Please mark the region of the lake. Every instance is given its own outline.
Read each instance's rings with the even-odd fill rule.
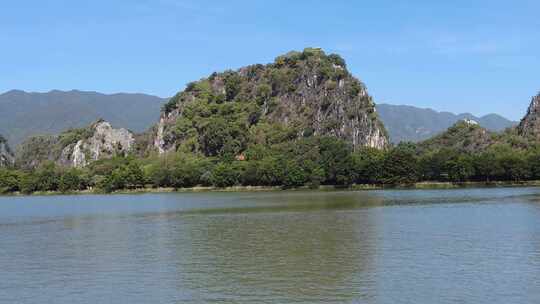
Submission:
[[[540,303],[540,188],[488,188],[452,190],[408,190],[312,192],[307,191],[244,193],[182,193],[123,195],[0,197],[0,303],[354,303]]]

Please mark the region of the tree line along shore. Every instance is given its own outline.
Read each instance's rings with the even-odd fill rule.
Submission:
[[[327,186],[340,188],[369,189],[394,187],[431,188],[462,186],[499,185],[537,185],[535,181],[540,180],[540,147],[517,150],[508,145],[496,145],[484,151],[467,153],[449,148],[422,151],[418,144],[405,143],[386,149],[363,148],[355,151],[347,142],[333,137],[311,137],[298,140],[294,145],[286,144],[269,147],[254,146],[241,155],[231,155],[214,158],[179,152],[140,158],[128,155],[99,160],[83,168],[70,168],[57,165],[53,162],[47,162],[33,170],[6,168],[0,169],[0,194],[20,193],[25,194],[52,192],[56,193],[87,192],[109,193],[119,191],[162,191],[183,189],[202,190],[229,189],[243,190],[309,188],[315,189]]]

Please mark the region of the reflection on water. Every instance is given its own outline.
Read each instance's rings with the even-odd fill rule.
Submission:
[[[372,221],[365,212],[359,212],[357,217],[348,217],[344,212],[327,211],[310,213],[264,214],[249,215],[241,214],[230,216],[215,215],[203,218],[191,218],[193,229],[190,234],[191,243],[189,255],[194,257],[194,263],[190,263],[184,268],[188,274],[183,280],[190,286],[210,294],[217,299],[226,296],[234,297],[238,293],[246,295],[242,300],[249,304],[260,300],[270,300],[282,297],[300,299],[310,303],[327,299],[346,301],[363,298],[364,294],[374,289],[374,280],[370,275],[370,271],[364,276],[360,274],[369,269],[373,263],[374,253],[373,241],[367,241],[373,234],[374,225],[367,225],[365,230],[359,230],[361,222],[367,223]],[[360,279],[364,283],[358,285]]]
[[[529,188],[420,191],[225,193],[0,198],[0,303],[383,303],[537,303],[540,299],[540,217],[539,190]]]

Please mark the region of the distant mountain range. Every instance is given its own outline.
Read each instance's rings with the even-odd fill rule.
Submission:
[[[127,94],[123,93],[107,95],[102,93],[71,90],[73,91],[61,91],[55,90],[45,93],[30,93],[17,90],[13,90],[0,95],[0,133],[7,139],[10,146],[14,147],[30,136],[36,135],[55,134],[70,128],[77,128],[86,126],[100,118],[104,119],[119,127],[124,127],[136,132],[140,132],[146,129],[158,120],[161,106],[167,100],[158,97],[144,94]]]
[[[122,93],[109,95],[96,92],[76,91],[61,91],[55,90],[45,93],[30,93],[17,90],[13,90],[0,95],[0,133],[7,139],[9,144],[13,147],[19,144],[26,138],[33,135],[56,134],[66,129],[84,127],[100,118],[110,121],[115,127],[122,127],[137,132],[144,131],[158,120],[161,106],[169,99],[145,94],[132,94]],[[496,114],[492,114],[481,117],[476,117],[471,114],[455,114],[447,112],[441,112],[409,106],[378,104],[377,110],[390,135],[390,140],[395,143],[402,141],[418,141],[426,139],[444,131],[458,121],[466,118],[477,121],[480,125],[490,130],[499,131],[518,124]]]
[[[403,141],[407,141],[418,142],[432,137],[443,132],[460,120],[469,119],[478,122],[480,126],[492,131],[501,131],[509,127],[515,126],[519,123],[509,120],[497,114],[489,114],[481,117],[477,117],[469,113],[455,114],[448,112],[440,112],[430,109],[419,108],[411,106],[403,105],[377,104],[377,110],[380,117],[389,133],[391,142],[396,143]]]

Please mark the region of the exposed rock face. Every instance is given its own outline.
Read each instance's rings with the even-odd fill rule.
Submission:
[[[204,129],[215,127],[215,116],[225,117],[225,125],[238,125],[238,132],[231,132],[229,139],[241,142],[242,134],[247,133],[255,126],[261,123],[284,126],[294,130],[297,137],[316,135],[334,136],[350,142],[355,148],[368,146],[381,149],[388,145],[387,133],[376,113],[374,104],[364,85],[347,71],[345,63],[338,55],[326,55],[321,49],[307,49],[302,52],[292,52],[277,58],[274,63],[266,65],[253,65],[238,70],[212,74],[209,78],[189,84],[185,91],[179,93],[164,107],[159,122],[154,128],[153,146],[161,153],[177,149],[190,144],[191,150],[204,149]],[[224,111],[224,104],[230,104],[230,110]],[[242,152],[240,147],[236,152]],[[237,119],[244,116],[244,120]]]
[[[64,166],[79,167],[83,167],[93,161],[105,158],[109,158],[121,154],[126,154],[132,151],[135,141],[133,134],[129,131],[125,129],[114,129],[109,122],[99,120],[88,127],[81,129],[74,129],[64,132],[57,136],[41,136],[29,138],[19,148],[16,154],[16,160],[17,166],[24,168],[35,168],[45,161],[52,161]]]
[[[105,121],[98,121],[90,127],[93,131],[93,135],[91,137],[78,140],[74,145],[69,145],[62,150],[61,162],[76,167],[85,167],[89,162],[98,160],[104,158],[109,158],[118,154],[126,154],[130,152],[134,146],[135,140],[133,134],[129,131],[125,129],[116,129],[112,128],[111,124]]]
[[[466,119],[461,120],[464,121],[462,122],[470,126],[480,125],[479,124],[477,121],[470,119],[466,118]]]
[[[30,169],[38,167],[42,163],[46,161],[53,161],[57,158],[58,154],[59,136],[43,135],[45,136],[38,136],[30,137],[17,147],[15,155],[15,162],[16,166],[25,169]]]
[[[26,92],[18,90],[14,90],[4,93],[0,93],[0,129],[13,149],[29,137],[37,135],[54,135],[73,128],[83,128],[93,123],[99,118],[103,118],[114,126],[127,128],[136,132],[142,132],[155,123],[160,113],[161,105],[168,100],[154,96],[142,94],[104,94],[96,92],[89,92],[76,90],[66,91],[53,90],[46,93]]]
[[[166,126],[174,123],[175,116],[179,114],[178,113],[174,114],[172,113],[162,113],[160,119],[156,128],[156,134],[153,145],[159,150],[157,151],[161,154],[166,152],[166,149],[171,149],[171,143],[167,144],[164,137],[165,131]]]
[[[12,152],[5,139],[0,135],[0,167],[11,166],[14,162],[14,157]]]
[[[387,133],[375,112],[375,106],[364,85],[348,72],[344,61],[337,55],[326,55],[321,49],[307,49],[302,52],[292,52],[277,58],[274,63],[266,65],[253,65],[238,70],[212,74],[209,78],[189,84],[186,90],[177,94],[165,107],[161,114],[160,120],[154,129],[154,147],[161,153],[177,149],[189,144],[194,151],[201,146],[204,154],[205,129],[220,129],[212,115],[234,116],[236,120],[226,118],[224,125],[238,125],[238,131],[230,132],[229,141],[241,141],[238,145],[242,146],[242,134],[248,133],[258,124],[265,123],[275,126],[279,125],[292,129],[298,137],[314,135],[322,135],[335,136],[350,142],[355,148],[366,146],[382,149],[388,145]],[[231,110],[223,111],[221,105],[229,103]],[[209,117],[206,123],[198,123]],[[204,105],[208,110],[200,110]],[[245,116],[244,120],[236,119]],[[239,147],[236,152],[242,152]]]
[[[531,103],[529,107],[526,115],[521,121],[518,127],[518,131],[521,136],[530,137],[540,141],[540,92],[537,96],[533,97]]]

